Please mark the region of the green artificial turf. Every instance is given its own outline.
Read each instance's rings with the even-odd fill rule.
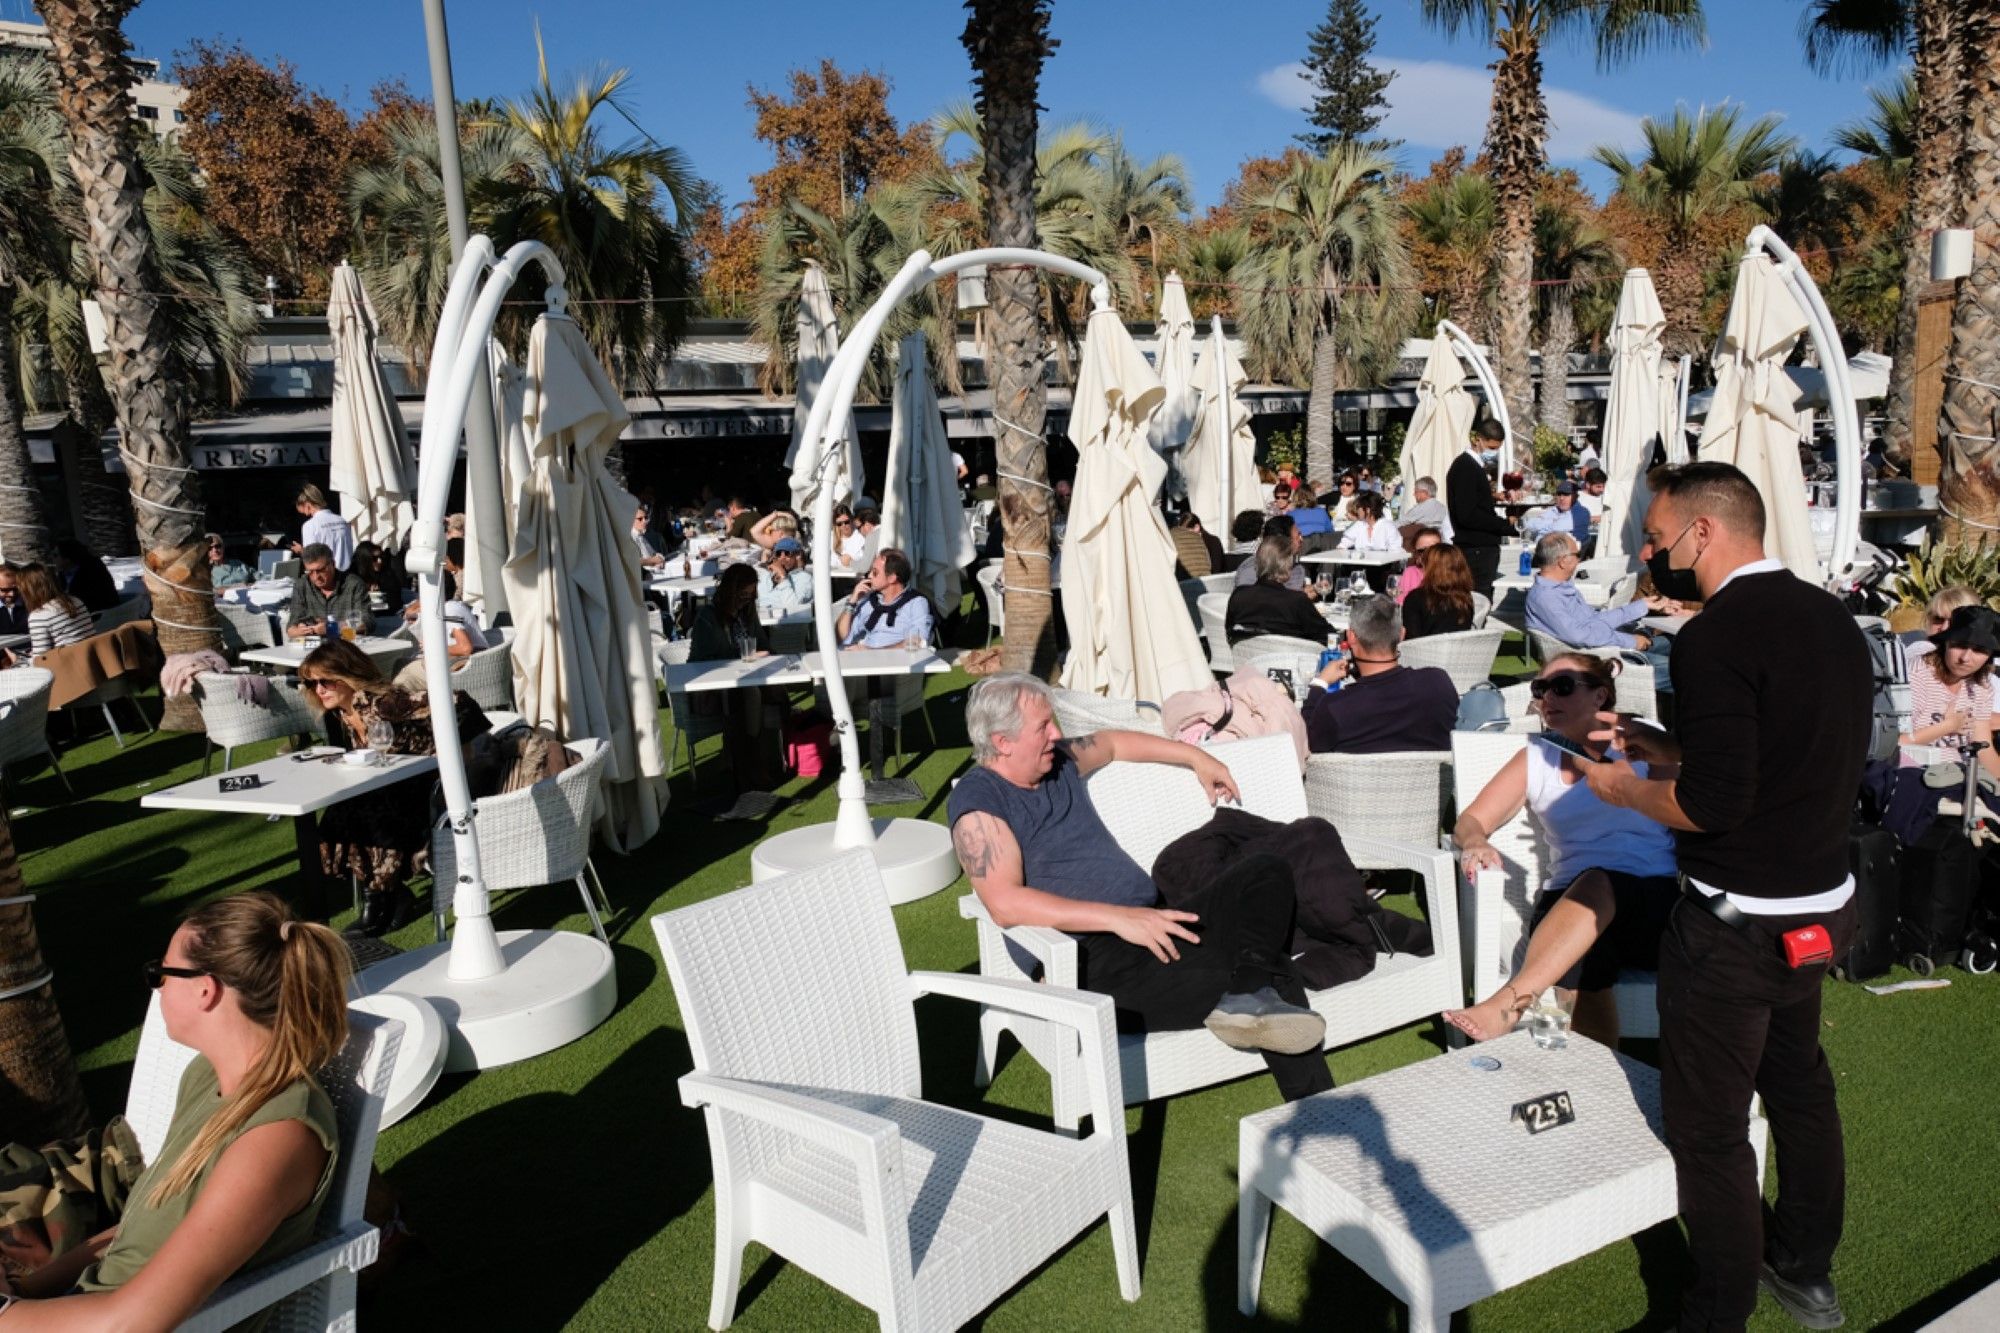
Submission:
[[[709,1155],[701,1116],[680,1106],[675,1082],[691,1062],[647,917],[747,884],[749,850],[767,827],[694,816],[683,775],[659,838],[634,856],[597,855],[613,903],[620,1004],[609,1022],[571,1046],[514,1066],[446,1078],[419,1111],[382,1134],[376,1158],[426,1247],[366,1298],[361,1317],[370,1328],[701,1328],[706,1318],[713,1250]],[[1913,1327],[2000,1274],[2000,1138],[1994,1128],[2000,978],[1950,973],[1950,989],[1876,998],[1853,986],[1828,984],[1824,1039],[1843,1091],[1850,1173],[1847,1237],[1835,1270],[1852,1328]],[[99,1117],[119,1111],[144,1006],[138,964],[160,954],[176,917],[207,896],[263,885],[288,890],[295,856],[288,824],[209,814],[141,812],[137,797],[196,775],[200,739],[159,734],[117,751],[107,738],[64,751],[77,796],[67,801],[52,773],[9,781],[15,832],[66,1022]],[[1183,1329],[1245,1325],[1235,1312],[1235,1121],[1276,1103],[1275,1087],[1262,1075],[1130,1111],[1128,1125],[1141,1230],[1144,1295],[1134,1306],[1120,1302],[1105,1229],[1092,1229],[987,1312],[989,1329]],[[1678,1229],[1669,1223],[1476,1305],[1458,1323],[1481,1331],[1668,1328],[1686,1267]],[[1258,1325],[1400,1329],[1401,1306],[1282,1213],[1274,1225]],[[1047,1111],[1047,1079],[1017,1054],[984,1093],[970,1086],[977,1026],[969,1006],[930,998],[918,1004],[927,1096],[1033,1122]],[[736,1324],[743,1329],[873,1329],[873,1316],[816,1279],[752,1247]],[[974,968],[974,931],[956,912],[963,884],[895,912],[911,968]],[[963,676],[932,678],[932,711],[942,747],[910,768],[931,799],[891,813],[942,819],[943,793],[968,762],[962,723]],[[1333,1054],[1342,1084],[1437,1053],[1440,1034],[1427,1022]],[[585,925],[573,890],[559,887],[503,898],[495,913],[501,928]],[[771,829],[832,817],[831,779],[793,785]],[[725,769],[712,741],[701,747],[707,794],[725,790]],[[1752,1328],[1793,1328],[1766,1299]],[[428,918],[395,937],[407,947],[428,941]]]

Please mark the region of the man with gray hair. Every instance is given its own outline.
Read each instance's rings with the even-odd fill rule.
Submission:
[[[1330,662],[1312,682],[1302,712],[1312,753],[1364,754],[1448,750],[1460,699],[1448,673],[1437,667],[1406,668],[1399,663],[1398,648],[1403,636],[1400,610],[1388,596],[1375,595],[1353,603],[1342,645],[1348,656]]]
[[[1072,739],[1061,738],[1047,685],[1025,673],[1000,673],[975,683],[968,698],[967,730],[979,764],[954,787],[948,808],[954,847],[989,918],[1004,928],[1027,924],[1062,930],[1078,940],[1083,985],[1113,998],[1121,1031],[1178,1031],[1203,1026],[1233,1048],[1261,1052],[1288,1101],[1329,1089],[1333,1083],[1323,1055],[1324,1019],[1308,1006],[1289,951],[1296,911],[1294,880],[1288,863],[1272,855],[1243,855],[1184,903],[1185,910],[1166,908],[1150,874],[1117,845],[1091,803],[1085,777],[1114,760],[1177,766],[1191,770],[1212,801],[1240,796],[1226,765],[1198,747],[1133,731],[1103,731]]]
[[[365,633],[373,626],[366,585],[354,572],[337,569],[331,549],[315,542],[302,548],[302,574],[295,579],[287,609],[287,638],[322,637],[328,633],[328,619],[357,627],[357,632]]]
[[[1398,526],[1404,528],[1416,525],[1437,528],[1449,543],[1452,533],[1448,511],[1444,503],[1438,499],[1438,485],[1433,477],[1419,477],[1411,488],[1412,501],[1399,516]]]
[[[1643,631],[1626,629],[1646,614],[1678,614],[1680,605],[1660,596],[1639,597],[1617,606],[1600,609],[1589,605],[1573,582],[1581,557],[1581,545],[1567,532],[1553,532],[1541,538],[1533,548],[1532,563],[1537,575],[1526,596],[1526,627],[1551,636],[1572,648],[1628,648],[1644,653],[1656,666],[1656,687],[1661,691],[1672,690],[1667,668],[1668,644]]]

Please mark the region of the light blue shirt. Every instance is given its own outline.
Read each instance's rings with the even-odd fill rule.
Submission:
[[[1637,639],[1633,634],[1622,632],[1622,628],[1649,613],[1650,608],[1643,597],[1617,607],[1600,609],[1591,607],[1571,580],[1552,580],[1537,574],[1526,596],[1526,627],[1548,634],[1574,648],[1606,647],[1637,648]]]
[[[813,583],[811,574],[803,569],[794,570],[783,579],[776,578],[769,567],[759,566],[756,571],[757,583],[757,603],[761,612],[785,612],[810,607],[813,599]]]
[[[895,606],[893,612],[882,604],[874,593],[864,598],[853,610],[847,633],[842,640],[842,647],[858,645],[869,648],[899,648],[913,632],[928,643],[932,628],[932,609],[926,597],[906,590],[905,599]]]

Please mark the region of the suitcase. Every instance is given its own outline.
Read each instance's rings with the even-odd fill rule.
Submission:
[[[1830,971],[1837,979],[1860,982],[1886,973],[1896,958],[1896,935],[1900,906],[1899,850],[1895,837],[1876,825],[1856,821],[1850,832],[1850,863],[1855,882],[1856,921],[1852,942],[1845,956],[1835,959]]]
[[[1958,964],[1978,891],[1983,853],[1969,841],[1957,819],[1941,819],[1914,843],[1905,847],[1900,860],[1900,899],[1895,946],[1896,954],[1918,975],[1928,975],[1938,967]]]

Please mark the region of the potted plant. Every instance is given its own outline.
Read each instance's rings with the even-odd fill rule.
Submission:
[[[1951,586],[1966,586],[1989,606],[2000,608],[2000,545],[1967,546],[1938,544],[1935,533],[1930,533],[1918,550],[1906,556],[1904,567],[1891,577],[1885,589],[1896,600],[1887,617],[1891,629],[1899,633],[1924,627],[1926,604],[1940,591]]]

